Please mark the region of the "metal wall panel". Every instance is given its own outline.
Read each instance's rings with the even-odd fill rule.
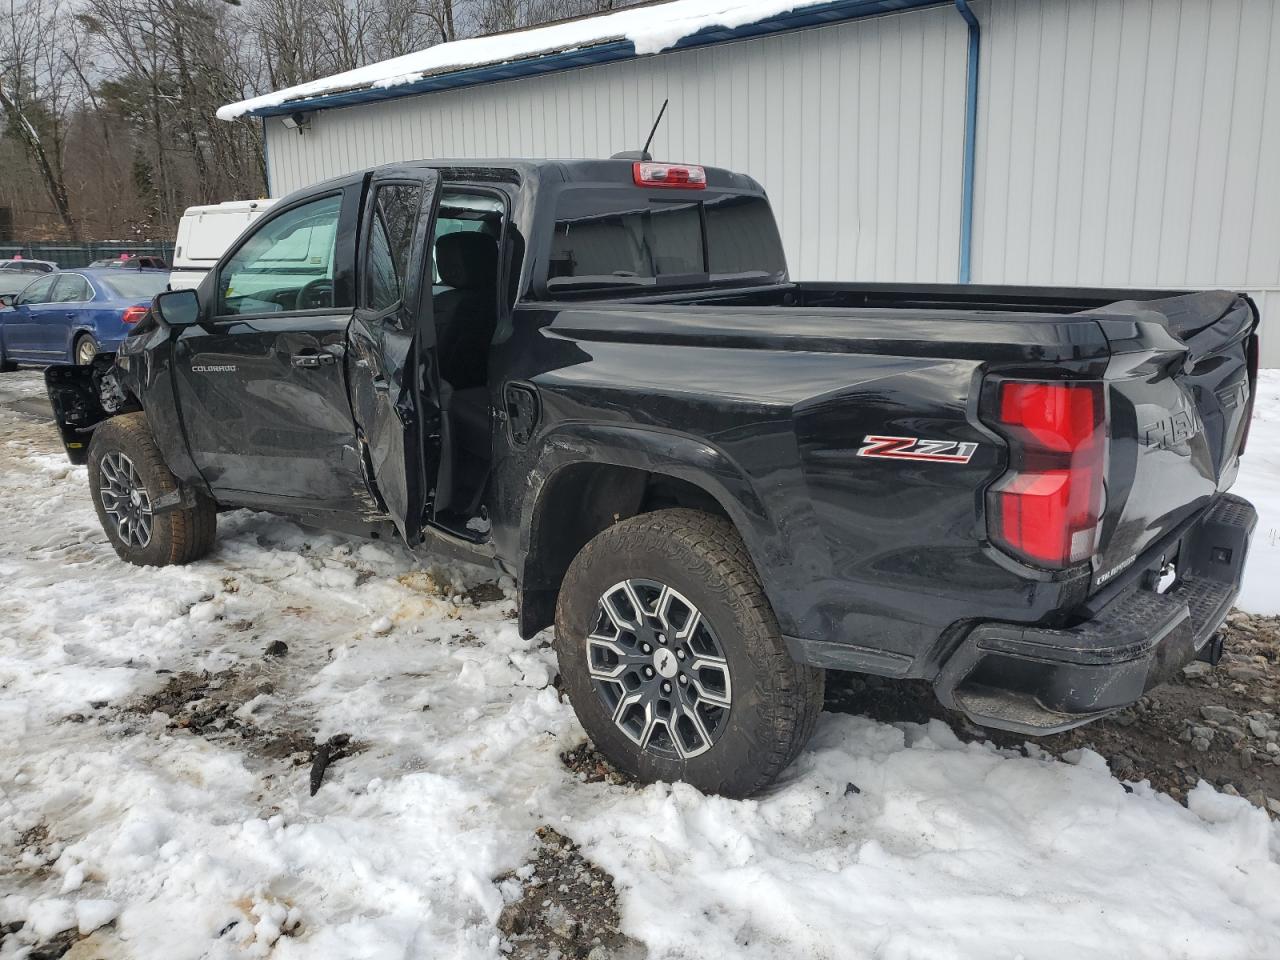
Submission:
[[[1280,4],[1272,0],[993,0],[975,7],[984,26],[979,116],[974,261],[974,282],[1193,288],[1224,287],[1254,292],[1268,325],[1263,340],[1263,364],[1280,367],[1280,134]]]
[[[953,9],[939,8],[840,24],[555,74],[320,112],[303,135],[286,129],[278,119],[267,119],[271,184],[276,195],[362,167],[395,160],[438,157],[605,157],[620,150],[640,148],[664,97],[672,101],[654,144],[654,156],[718,165],[749,173],[765,185],[776,208],[794,277],[947,282],[955,278],[959,229],[959,161],[963,131],[963,77],[966,33]]]
[[[452,156],[599,157],[639,147],[664,97],[673,101],[655,142],[656,156],[720,165],[748,172],[767,186],[777,211],[794,277],[952,283],[958,259],[966,33],[955,9],[942,7],[549,75],[322,112],[303,136],[267,120],[272,188],[277,194],[363,166],[399,159]],[[1254,292],[1266,318],[1262,363],[1280,365],[1280,0],[985,0],[974,4],[983,26],[977,154],[973,266],[974,282],[1161,287],[1227,287]]]

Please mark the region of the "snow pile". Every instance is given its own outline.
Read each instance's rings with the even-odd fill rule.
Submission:
[[[624,919],[656,956],[683,956],[682,947],[697,942],[707,957],[1051,957],[1114,956],[1251,957],[1267,955],[1280,933],[1280,904],[1275,902],[1280,834],[1263,813],[1202,785],[1192,794],[1213,816],[1198,815],[1138,784],[1129,795],[1099,755],[1084,750],[1071,765],[1043,757],[1032,747],[1028,758],[961,741],[941,722],[898,728],[857,718],[828,716],[788,787],[755,804],[705,798],[687,786],[650,790],[627,805],[614,804],[571,829],[604,867],[629,882]],[[677,915],[661,911],[665,896],[682,905]]]
[[[736,28],[797,9],[820,4],[827,0],[674,0],[670,3],[630,8],[603,15],[502,34],[458,40],[221,107],[216,113],[221,120],[232,120],[247,113],[334,92],[366,88],[388,88],[412,83],[426,76],[469,67],[493,65],[620,40],[632,41],[637,55],[655,54],[708,27]]]
[[[88,937],[75,956],[161,960],[266,956],[312,960],[502,957],[496,922],[505,896],[492,879],[526,860],[538,825],[550,823],[617,879],[624,931],[645,943],[651,957],[1131,957],[1260,958],[1280,944],[1280,828],[1245,800],[1199,786],[1186,809],[1143,784],[1121,784],[1090,751],[1059,762],[1031,747],[1019,752],[960,742],[944,723],[894,725],[825,714],[812,744],[775,790],[752,802],[705,797],[682,785],[636,788],[579,782],[558,759],[583,738],[571,711],[550,685],[555,663],[543,644],[519,640],[510,597],[474,602],[461,592],[491,577],[479,569],[428,563],[395,548],[312,532],[258,513],[223,514],[214,556],[192,567],[136,570],[114,559],[88,503],[83,469],[66,467],[52,427],[0,410],[0,792],[0,925],[24,923],[0,948],[0,959],[20,958],[30,944],[75,930]],[[204,703],[223,696],[240,707],[199,729],[138,708],[140,698],[171,688],[184,671],[202,676]],[[354,752],[333,764],[311,797],[308,766],[273,748],[285,734],[324,739],[349,733]],[[1280,423],[1259,419],[1249,453],[1280,449]],[[0,377],[0,395],[39,390],[36,376]],[[1271,530],[1280,518],[1280,497],[1264,505]],[[1268,405],[1280,403],[1280,381],[1267,378]],[[279,639],[288,653],[264,659],[265,646]]]

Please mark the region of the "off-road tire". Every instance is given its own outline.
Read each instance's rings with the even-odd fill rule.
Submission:
[[[114,417],[104,422],[94,430],[88,453],[88,471],[91,495],[100,521],[114,549],[121,559],[140,566],[180,565],[190,563],[206,555],[212,548],[216,532],[216,506],[209,498],[197,492],[193,508],[180,506],[152,515],[149,542],[144,546],[125,542],[104,506],[101,492],[103,459],[111,454],[123,454],[133,464],[152,503],[178,489],[178,481],[168,469],[155,443],[143,413],[137,412]]]
[[[591,540],[572,561],[559,592],[556,614],[555,644],[562,684],[584,729],[603,755],[624,773],[643,782],[682,780],[706,792],[735,797],[749,796],[771,783],[797,756],[812,733],[823,704],[824,672],[794,661],[788,653],[776,619],[745,546],[732,525],[722,518],[691,509],[670,509],[640,515],[614,524]],[[587,638],[598,622],[600,598],[613,586],[634,577],[669,585],[689,600],[713,628],[723,650],[732,681],[732,703],[724,725],[710,747],[698,755],[680,759],[658,756],[641,748],[617,727],[589,672]]]

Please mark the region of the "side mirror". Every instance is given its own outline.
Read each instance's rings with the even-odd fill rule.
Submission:
[[[0,295],[0,307],[8,308],[13,306],[17,296],[17,293],[6,294]]]
[[[158,293],[153,300],[152,311],[166,324],[172,327],[181,327],[198,323],[200,315],[200,306],[196,291],[190,289],[174,290]]]

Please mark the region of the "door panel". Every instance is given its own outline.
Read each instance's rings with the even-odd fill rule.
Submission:
[[[174,371],[179,376],[182,414],[194,461],[214,492],[234,502],[257,503],[304,511],[366,509],[369,501],[343,378],[344,341],[350,317],[345,311],[324,317],[261,318],[214,325],[213,329],[190,328],[177,340]]]
[[[347,331],[352,314],[351,271],[354,245],[336,238],[354,235],[358,195],[355,190],[291,206],[263,217],[218,267],[210,303],[201,306],[210,316],[203,323],[181,330],[175,346],[175,374],[184,428],[194,462],[220,500],[296,513],[331,511],[369,513],[375,506],[365,476],[344,378]]]
[[[68,311],[60,304],[49,303],[31,306],[29,310],[32,326],[32,349],[42,356],[54,361],[71,359],[66,344],[66,336],[69,326]]]
[[[10,308],[0,313],[0,321],[3,325],[4,350],[7,355],[15,357],[22,357],[27,355],[30,341],[28,310],[28,306],[16,304]]]
[[[439,414],[432,382],[431,350],[434,346],[434,328],[431,311],[431,235],[438,198],[438,177],[432,170],[392,167],[371,176],[367,187],[358,276],[359,296],[349,335],[349,375],[353,413],[382,502],[408,544],[421,541],[427,501],[439,464]]]
[[[44,342],[44,332],[41,325],[42,313],[51,295],[56,276],[50,275],[36,280],[22,290],[12,310],[6,312],[5,327],[6,349],[11,355],[46,361],[52,358]]]
[[[42,328],[46,349],[60,352],[70,362],[74,362],[73,347],[73,335],[82,320],[88,315],[85,309],[92,298],[92,291],[85,279],[77,274],[63,273],[58,275],[48,308],[42,308]]]

